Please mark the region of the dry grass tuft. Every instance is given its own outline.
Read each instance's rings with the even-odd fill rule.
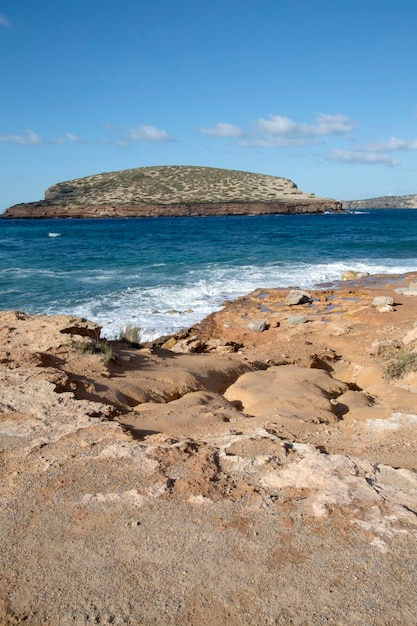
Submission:
[[[385,350],[381,357],[385,377],[387,380],[400,379],[408,373],[410,372],[417,371],[417,353],[403,347],[397,348],[391,348]]]
[[[124,341],[128,343],[133,347],[139,347],[141,342],[140,333],[141,335],[141,329],[137,326],[130,324],[128,324],[120,331],[119,338],[120,341]]]

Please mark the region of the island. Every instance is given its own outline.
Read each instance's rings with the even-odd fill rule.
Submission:
[[[46,190],[44,200],[18,204],[8,208],[0,217],[8,219],[37,218],[99,218],[201,216],[218,215],[283,214],[343,212],[341,201],[317,197],[312,193],[302,192],[294,182],[286,178],[218,168],[191,166],[156,166],[130,169],[114,172],[108,172],[55,184]]]

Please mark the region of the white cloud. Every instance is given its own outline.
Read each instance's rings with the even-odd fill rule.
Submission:
[[[411,140],[412,141],[401,140],[395,137],[390,137],[387,141],[383,141],[374,143],[367,144],[363,149],[375,152],[383,152],[406,151],[417,151],[417,139]]]
[[[131,139],[138,141],[172,141],[172,139],[166,130],[160,129],[156,127],[149,125],[142,125],[135,129],[128,129],[129,134]]]
[[[107,130],[114,132],[116,132],[120,130],[118,126],[110,123],[104,123],[100,125]]]
[[[354,121],[347,117],[340,114],[333,115],[319,114],[316,119],[316,125],[315,127],[319,135],[344,135],[349,133],[356,129],[357,125]]]
[[[334,149],[327,158],[330,160],[334,160],[347,163],[378,164],[382,164],[391,167],[399,166],[399,161],[391,156],[390,153],[401,151],[417,151],[417,139],[411,140],[403,140],[391,136],[388,140],[357,146],[352,150],[346,150]]]
[[[312,136],[290,136],[284,137],[277,135],[269,134],[264,134],[264,136],[258,136],[255,140],[255,144],[261,147],[301,147],[309,145],[315,145],[323,142],[320,138]]]
[[[102,143],[117,145],[121,147],[126,147],[137,141],[158,142],[174,141],[167,131],[148,125],[142,125],[136,128],[126,128],[124,134],[116,127],[106,125],[107,130],[110,130],[117,135],[110,138],[107,137],[100,140],[94,140],[88,141],[81,137],[71,132],[67,132],[60,136],[51,138],[43,138],[30,129],[22,133],[0,135],[0,143],[12,143],[24,146],[73,144]]]
[[[304,137],[313,134],[312,127],[305,124],[300,124],[295,122],[289,118],[284,116],[271,115],[268,120],[261,118],[256,123],[257,127],[260,132],[273,137],[281,137],[279,138],[290,137],[294,138],[299,137]]]
[[[5,143],[12,143],[22,145],[29,145],[27,146],[39,145],[43,143],[39,135],[32,131],[28,130],[25,135],[14,134],[6,135],[0,135],[0,142]]]
[[[244,136],[244,131],[238,126],[227,123],[220,122],[214,127],[204,127],[199,129],[201,133],[210,135],[218,137],[233,137],[235,138]]]
[[[316,115],[315,123],[311,124],[298,122],[286,116],[276,115],[270,115],[268,119],[260,118],[255,121],[251,132],[247,133],[240,127],[229,123],[219,122],[213,127],[203,127],[198,130],[202,133],[218,137],[242,138],[246,135],[253,144],[265,147],[283,147],[312,145],[321,143],[325,135],[346,135],[356,129],[356,123],[349,118],[340,114],[332,115],[321,113]],[[251,145],[246,143],[241,145]]]
[[[322,137],[328,135],[345,135],[352,131],[356,128],[356,123],[349,118],[340,114],[333,115],[323,114],[317,114],[315,124],[299,123],[285,116],[271,115],[268,120],[262,118],[256,121],[255,128],[258,135],[256,139],[257,144],[263,146],[276,146],[280,147],[291,146],[300,146],[319,143]]]
[[[328,157],[328,159],[348,163],[377,164],[383,164],[392,167],[399,164],[397,160],[392,158],[385,154],[377,152],[367,151],[359,149],[350,151],[346,150],[333,149],[331,153]]]
[[[52,140],[53,141],[45,141],[44,143],[64,144],[69,143],[87,143],[84,139],[79,137],[72,133],[68,132],[65,135]]]
[[[65,135],[66,140],[72,143],[85,143],[85,140],[79,137],[72,133],[68,132]]]
[[[4,14],[0,14],[0,25],[1,25],[7,28],[11,25],[9,20],[8,19]]]
[[[25,134],[16,134],[0,135],[0,143],[12,143],[24,146],[36,146],[52,144],[60,145],[67,143],[87,143],[84,139],[72,133],[68,132],[63,136],[52,139],[46,139],[41,137],[32,130],[28,130]]]

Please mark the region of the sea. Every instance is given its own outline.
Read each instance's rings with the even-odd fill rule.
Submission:
[[[187,328],[223,306],[225,302],[259,288],[294,287],[305,289],[337,283],[348,269],[375,274],[396,274],[417,270],[417,210],[376,210],[372,209],[339,214],[148,218],[108,219],[0,220],[0,310],[19,310],[34,314],[69,314],[86,318],[102,326],[102,336],[111,339],[117,338],[127,326],[140,327],[142,340],[150,340]]]

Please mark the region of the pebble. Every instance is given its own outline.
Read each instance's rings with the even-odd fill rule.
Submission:
[[[304,315],[295,315],[287,318],[287,320],[288,324],[293,325],[297,325],[302,324],[307,322],[307,317]]]
[[[397,288],[393,291],[398,294],[408,296],[417,296],[417,284],[415,283],[410,283],[409,287],[405,287]]]
[[[266,321],[267,320],[253,320],[255,321],[251,321],[248,325],[249,329],[255,332],[262,332],[268,329],[268,325]]]
[[[391,296],[378,296],[373,299],[373,306],[378,307],[384,306],[387,305],[392,306],[394,303],[394,298]]]
[[[291,290],[285,299],[285,304],[290,306],[302,304],[309,302],[312,299],[310,294],[308,292],[299,290]]]

